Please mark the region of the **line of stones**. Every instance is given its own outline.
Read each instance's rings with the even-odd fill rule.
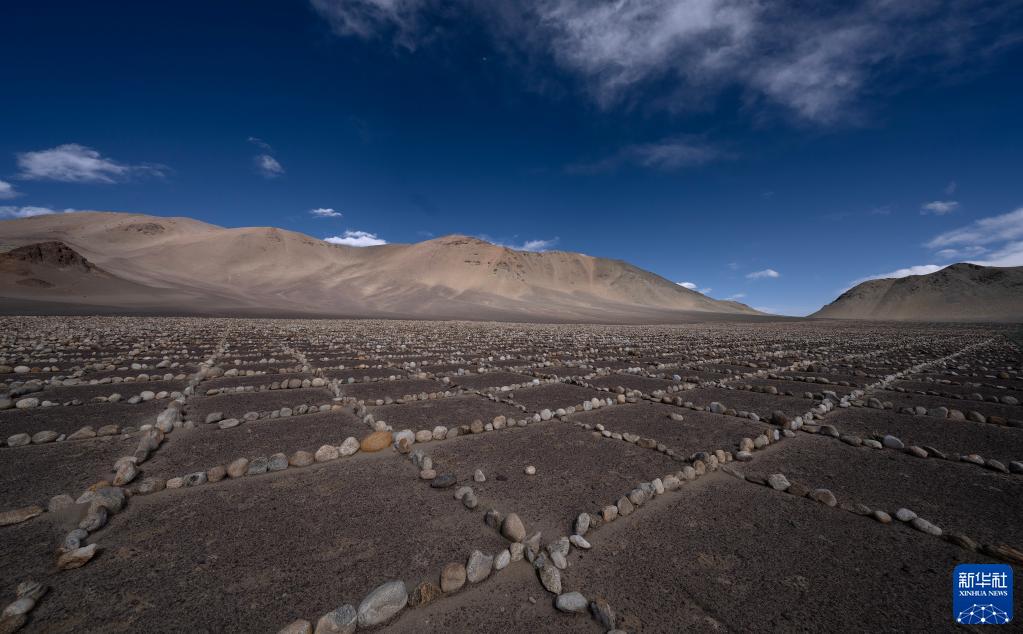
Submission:
[[[1017,564],[1023,564],[1023,552],[1006,545],[980,544],[967,536],[956,533],[946,533],[939,527],[906,508],[901,508],[894,514],[900,522],[908,523],[919,531],[945,540],[971,552],[981,552],[995,558]],[[957,352],[929,362],[922,363],[888,376],[869,386],[853,398],[859,398],[874,390],[881,389],[908,374],[915,374],[926,368],[944,364],[953,359],[991,344],[993,338],[969,346]],[[735,470],[728,472],[737,478],[768,486],[774,489],[798,495],[803,493],[803,488],[800,484],[794,491],[783,474],[773,474],[762,481],[755,476],[751,481],[749,476]],[[838,508],[863,516],[868,516],[883,524],[891,524],[891,515],[882,510],[870,508],[862,504],[845,504]],[[835,508],[838,504],[832,493],[825,489],[818,489],[810,492],[807,497]],[[827,435],[852,445],[858,446],[831,426],[805,425],[801,429],[808,433],[817,433],[821,427],[829,427]],[[920,448],[911,448],[905,451],[918,457],[927,457],[927,452]],[[886,446],[876,441],[869,443],[865,440],[859,444],[874,448],[880,448]],[[839,408],[851,407],[851,399],[847,396],[839,403]],[[897,445],[888,448],[899,449]]]
[[[180,421],[180,413],[186,398],[191,395],[203,377],[202,365],[199,371],[189,379],[189,384],[182,396],[172,401],[158,417],[155,425],[143,425],[140,430],[138,447],[133,455],[120,458],[114,465],[115,476],[112,482],[100,481],[91,486],[76,500],[66,493],[51,498],[48,510],[53,512],[77,505],[89,504],[85,515],[76,528],[67,534],[57,550],[57,568],[61,571],[76,569],[86,565],[100,549],[98,543],[82,544],[87,537],[105,526],[110,516],[123,510],[128,497],[124,488],[137,474],[137,465],[147,460]],[[0,617],[0,632],[15,632],[27,623],[29,614],[39,599],[48,591],[47,587],[33,580],[26,580],[18,585],[15,601],[6,607]],[[19,521],[24,521],[43,513],[42,507],[36,506]]]

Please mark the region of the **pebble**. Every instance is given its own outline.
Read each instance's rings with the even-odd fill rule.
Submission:
[[[557,609],[563,612],[572,613],[586,613],[588,606],[588,601],[580,592],[570,592],[558,595],[556,602]]]
[[[238,458],[230,463],[227,467],[227,474],[232,478],[237,478],[242,477],[248,473],[249,461],[247,458]]]
[[[471,554],[466,565],[466,578],[471,583],[477,583],[486,579],[489,575],[493,567],[494,557],[484,554],[478,550],[474,550]]]
[[[366,452],[374,452],[382,450],[391,445],[393,440],[393,436],[391,432],[387,431],[376,431],[363,438],[360,444],[360,450]],[[361,606],[360,608],[360,624],[361,622]]]
[[[831,490],[821,488],[813,490],[810,494],[810,498],[818,502],[826,505],[830,507],[834,507],[837,506],[837,500]]]
[[[942,529],[930,522],[920,517],[915,517],[910,521],[910,525],[914,528],[920,531],[931,535],[940,537],[942,534]]]
[[[278,634],[313,634],[312,626],[310,622],[302,619],[294,621],[278,631]]]
[[[774,490],[785,491],[791,486],[791,484],[784,474],[777,473],[779,474],[772,474],[767,477],[767,482]]]
[[[288,465],[296,467],[305,467],[314,463],[315,459],[314,454],[307,451],[300,451],[295,452],[292,456],[288,458]]]
[[[62,555],[58,558],[57,565],[60,570],[68,570],[81,567],[88,563],[95,555],[98,549],[98,544],[89,544]]]
[[[352,456],[360,450],[361,445],[355,437],[347,437],[338,448],[338,450],[341,456]]]
[[[494,570],[502,570],[510,564],[511,560],[511,553],[509,549],[504,549],[497,554],[494,559]]]
[[[455,485],[457,482],[456,477],[452,474],[444,474],[437,476],[431,481],[430,486],[433,488],[448,488]]]
[[[529,465],[525,467],[524,471],[526,475],[530,475],[531,476],[536,474],[536,467],[532,465]]]
[[[416,586],[410,594],[409,599],[409,603],[410,607],[417,607],[427,605],[442,595],[442,590],[437,584],[427,581],[423,581]]]
[[[525,527],[520,517],[514,513],[510,513],[504,519],[501,525],[501,534],[510,541],[515,542],[520,542],[525,538],[526,534]]]
[[[568,538],[572,545],[583,550],[587,550],[591,548],[591,545],[583,536],[576,534],[573,535]]]
[[[548,591],[554,594],[560,594],[562,589],[561,576],[559,570],[552,564],[546,562],[539,570],[539,576],[542,584]]]
[[[268,461],[267,470],[270,471],[279,471],[287,469],[289,465],[288,457],[283,453],[276,453],[271,455]]]
[[[340,455],[339,449],[337,447],[330,445],[324,445],[319,448],[316,451],[313,455],[313,460],[316,462],[326,462],[338,459]]]
[[[390,581],[378,587],[363,599],[357,610],[358,622],[359,627],[366,628],[385,623],[401,611],[408,604],[408,594],[403,581]]]
[[[478,469],[474,473],[473,480],[478,483],[482,483],[486,481],[486,477],[482,470]]]
[[[899,520],[903,522],[909,522],[916,518],[917,518],[917,514],[911,510],[906,508],[900,508],[895,512],[895,517]]]
[[[443,568],[440,577],[440,586],[443,592],[448,593],[454,592],[460,589],[466,583],[466,566],[460,563],[450,563]]]

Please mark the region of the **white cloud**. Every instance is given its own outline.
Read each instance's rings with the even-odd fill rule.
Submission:
[[[768,268],[763,270],[752,272],[746,275],[746,278],[751,280],[762,279],[772,279],[780,277],[780,273],[772,269]]]
[[[1011,212],[997,216],[980,219],[966,226],[940,234],[926,243],[927,248],[935,249],[960,245],[977,246],[1023,239],[1023,207]]]
[[[1003,245],[995,251],[991,252],[987,257],[981,260],[969,260],[970,263],[986,266],[1007,267],[1023,266],[1023,241],[1012,241]]]
[[[510,248],[523,251],[538,252],[547,251],[556,245],[559,240],[560,239],[556,237],[551,239],[540,239],[528,240],[520,245],[508,245]]]
[[[410,50],[451,33],[424,17],[427,12],[476,16],[504,52],[519,54],[539,67],[553,63],[581,80],[583,88],[603,107],[644,104],[673,110],[709,106],[717,95],[738,86],[747,103],[768,102],[778,104],[801,119],[824,123],[843,119],[877,83],[898,81],[901,68],[916,72],[947,68],[962,60],[971,60],[1003,50],[1017,33],[1017,24],[1008,18],[1012,3],[976,4],[965,12],[954,3],[938,2],[909,3],[884,0],[830,3],[746,2],[739,0],[525,0],[516,3],[444,2],[440,0],[311,0],[312,5],[340,35],[364,38],[391,36],[397,45]]]
[[[980,246],[965,246],[961,248],[948,248],[937,251],[935,255],[944,260],[962,260],[968,258],[976,257],[987,252],[987,248]]]
[[[50,208],[37,206],[0,206],[0,218],[26,218],[38,216],[65,213],[72,213],[78,210],[73,209],[55,210]]]
[[[20,171],[17,177],[28,180],[46,180],[73,183],[103,183],[107,184],[126,181],[136,176],[163,176],[167,170],[165,166],[150,164],[131,165],[118,162],[103,156],[96,150],[79,144],[71,143],[44,150],[26,152],[17,154],[17,161]]]
[[[708,295],[713,289],[710,287],[706,287],[706,288],[699,289],[700,294]]]
[[[736,301],[742,299],[746,297],[746,293],[736,293],[732,295],[725,298],[725,300],[734,301]]]
[[[676,281],[677,285],[681,286],[690,290],[694,290],[698,287],[695,283],[689,282],[677,282]]]
[[[520,251],[537,252],[542,252],[552,249],[559,241],[559,237],[555,237],[550,239],[539,239],[527,240],[521,243],[513,241],[518,236],[513,236],[513,240],[497,239],[491,237],[485,234],[481,234],[475,237],[498,246]]]
[[[946,215],[953,212],[959,207],[959,203],[956,201],[932,201],[922,205],[920,213],[924,215],[928,214],[939,215]]]
[[[266,178],[271,179],[281,176],[285,170],[277,160],[272,156],[268,154],[260,154],[255,157],[255,164],[258,172]]]
[[[20,195],[14,188],[10,183],[0,180],[0,200],[5,199],[9,199],[14,198]]]
[[[325,241],[333,244],[357,247],[364,247],[382,245],[387,244],[387,241],[370,232],[355,230],[345,230],[342,236],[336,236],[325,238]]]
[[[850,284],[850,288],[863,282],[871,280],[879,279],[902,278],[910,276],[930,274],[941,270],[948,265],[944,265],[926,264],[927,265],[918,265],[897,269],[891,272],[873,275],[857,279]]]
[[[331,208],[317,208],[310,210],[310,214],[317,217],[322,218],[337,218],[342,217],[343,214]]]

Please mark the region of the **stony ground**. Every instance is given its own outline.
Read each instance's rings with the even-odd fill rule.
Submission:
[[[349,632],[366,629],[403,631],[705,631],[952,630],[951,571],[958,562],[1023,562],[1023,358],[1014,329],[971,326],[896,326],[827,322],[620,327],[411,322],[100,318],[2,318],[0,333],[0,632]]]

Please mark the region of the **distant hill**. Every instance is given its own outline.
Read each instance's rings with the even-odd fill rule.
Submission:
[[[987,267],[960,262],[930,274],[873,280],[862,283],[845,292],[834,301],[809,317],[825,318],[878,320],[1023,322],[1023,267]]]
[[[4,312],[206,314],[211,315],[316,316],[628,323],[660,323],[762,315],[744,304],[713,299],[624,262],[559,251],[539,253],[518,251],[466,236],[448,236],[413,244],[392,244],[361,248],[336,245],[299,233],[268,227],[229,229],[194,220],[107,212],[78,212],[0,222],[0,251],[7,250],[0,265],[0,293]]]

